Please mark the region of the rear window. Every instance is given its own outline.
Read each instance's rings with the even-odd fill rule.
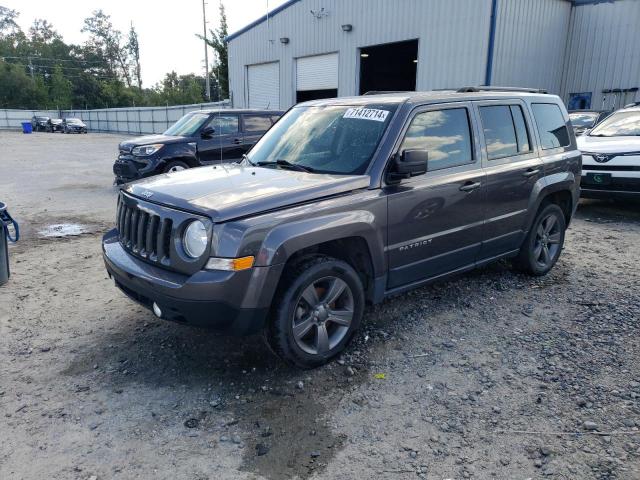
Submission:
[[[567,146],[571,144],[568,130],[566,126],[564,118],[558,105],[545,103],[534,103],[532,106],[533,113],[535,118],[543,149],[550,149]]]
[[[243,117],[244,125],[244,130],[247,132],[265,132],[271,127],[272,123],[268,116],[263,116],[247,115]]]
[[[473,163],[472,145],[469,118],[466,108],[452,108],[454,109],[435,110],[417,114],[411,123],[402,144],[400,151],[407,149],[426,149],[428,153],[428,170],[432,171]]]

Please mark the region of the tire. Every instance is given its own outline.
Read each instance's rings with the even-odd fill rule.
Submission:
[[[265,333],[265,338],[272,351],[288,364],[303,369],[309,369],[323,365],[340,353],[351,340],[362,320],[365,304],[363,284],[356,271],[347,263],[329,256],[320,255],[303,259],[286,270],[275,297],[271,314]]]
[[[172,160],[174,161],[171,161],[166,165],[164,169],[164,173],[169,173],[184,170],[189,168],[188,164],[182,161],[176,160]]]
[[[553,268],[561,253],[564,243],[566,224],[564,213],[557,204],[548,204],[540,209],[522,245],[519,253],[514,262],[515,267],[526,273],[536,276],[541,276],[546,274]]]

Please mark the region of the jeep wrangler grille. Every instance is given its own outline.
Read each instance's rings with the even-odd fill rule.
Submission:
[[[116,221],[121,245],[133,253],[148,260],[166,265],[170,264],[170,244],[172,228],[172,219],[164,218],[141,209],[136,206],[127,206],[121,196],[118,204]]]

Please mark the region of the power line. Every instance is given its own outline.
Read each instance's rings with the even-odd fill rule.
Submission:
[[[30,60],[28,59],[38,60],[62,62],[87,63],[99,64],[103,64],[107,61],[99,61],[97,60],[93,61],[78,59],[65,59],[49,57],[31,56],[6,56],[2,55],[4,56],[0,56],[0,59],[7,59],[5,58],[13,59]]]

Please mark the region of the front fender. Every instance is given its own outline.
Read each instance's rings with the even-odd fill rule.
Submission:
[[[330,241],[354,237],[359,237],[364,239],[369,249],[375,277],[381,275],[385,272],[385,264],[383,226],[378,223],[373,213],[365,210],[356,210],[347,212],[337,213],[306,219],[280,225],[271,230],[264,240],[257,258],[257,265],[262,266],[284,263],[296,252],[309,247]]]
[[[186,143],[171,144],[167,145],[160,151],[160,155],[156,163],[160,166],[166,165],[168,163],[173,160],[182,160],[189,164],[189,166],[194,167],[199,165],[197,154],[197,146],[195,142],[184,142]]]

